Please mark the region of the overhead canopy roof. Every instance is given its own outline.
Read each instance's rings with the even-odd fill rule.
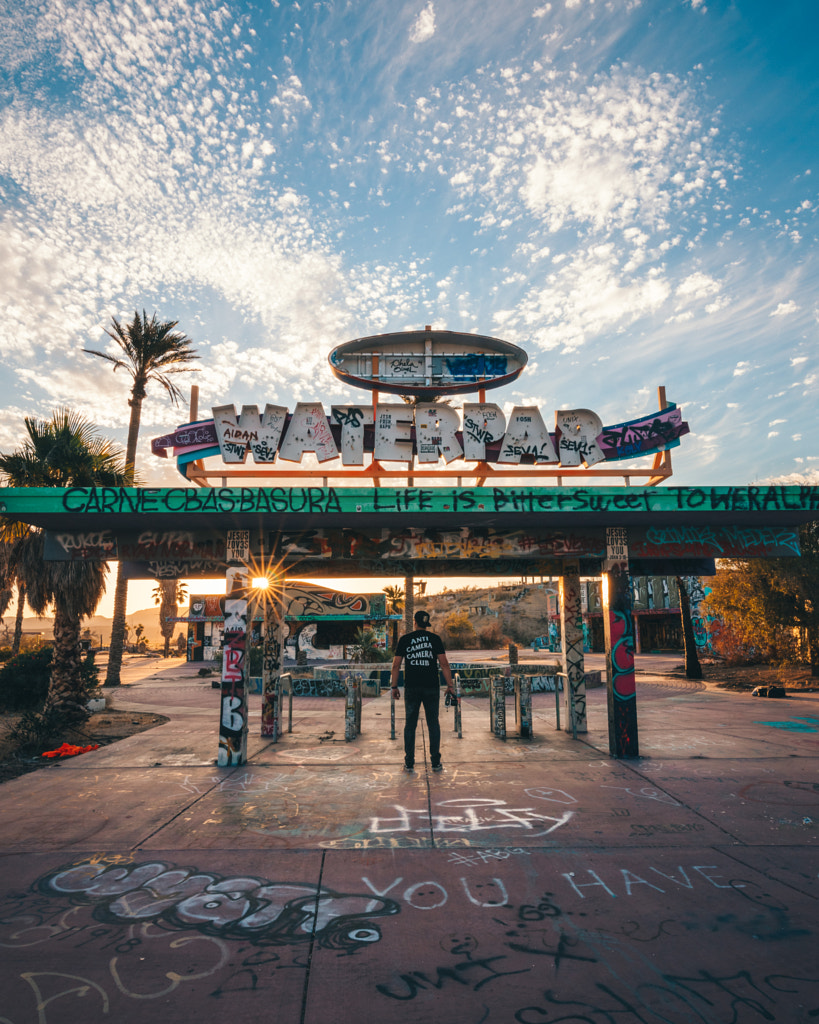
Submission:
[[[128,578],[207,577],[222,574],[227,563],[230,531],[247,531],[247,557],[256,561],[263,552],[290,573],[302,576],[417,575],[560,575],[567,559],[577,560],[582,575],[598,575],[608,551],[607,527],[626,528],[630,569],[635,575],[713,574],[715,558],[798,556],[798,525],[819,517],[819,488],[801,487],[648,488],[420,487],[388,488],[271,487],[267,488],[134,488],[0,489],[0,514],[46,529],[46,558],[119,560]]]
[[[819,518],[819,487],[761,486],[632,488],[628,487],[463,487],[340,488],[308,487],[219,488],[0,488],[0,515],[51,530],[132,532],[144,529],[225,531],[229,529],[309,530],[321,527],[337,529],[406,528],[457,529],[461,527],[507,529],[559,529],[584,527],[685,525],[694,526],[791,527]]]

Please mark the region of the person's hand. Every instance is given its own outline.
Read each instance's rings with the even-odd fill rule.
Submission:
[[[398,687],[391,687],[392,699],[396,700],[400,700],[400,692]]]

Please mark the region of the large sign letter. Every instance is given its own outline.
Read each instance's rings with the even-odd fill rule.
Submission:
[[[447,464],[463,455],[463,450],[456,437],[456,432],[460,427],[460,420],[456,411],[445,405],[432,403],[417,406],[415,411],[416,445],[420,463],[437,463],[440,454]]]
[[[557,410],[554,416],[559,436],[558,450],[562,466],[579,466],[582,462],[587,468],[605,459],[605,457],[596,440],[603,430],[602,422],[595,412],[587,409],[578,409],[574,410]]]
[[[232,404],[212,408],[214,422],[222,458],[225,463],[244,463],[249,449],[256,463],[271,463],[275,461],[276,453],[287,413],[287,408],[268,404],[261,418],[256,405],[243,406],[238,419]]]
[[[406,405],[388,404],[378,404],[376,409],[374,443],[374,459],[388,461],[410,462],[413,454],[411,432],[413,415],[410,407]]]
[[[289,461],[299,462],[305,452],[313,452],[321,463],[338,457],[338,453],[323,406],[319,403],[304,403],[298,402],[296,406],[288,429],[280,450],[280,458]]]
[[[547,428],[537,407],[521,407],[515,406],[511,414],[509,424],[502,443],[498,463],[520,463],[522,455],[533,455],[536,462],[549,463],[559,461]]]
[[[331,407],[331,418],[333,423],[341,425],[341,457],[344,465],[363,465],[364,459],[364,426],[374,423],[374,414],[371,406],[363,406],[345,405]]]
[[[463,407],[463,423],[464,457],[467,460],[483,461],[486,457],[486,444],[501,439],[504,435],[506,428],[506,419],[501,409],[495,404],[465,403]]]

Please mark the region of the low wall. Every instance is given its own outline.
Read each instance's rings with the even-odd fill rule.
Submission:
[[[350,673],[360,674],[362,678],[362,697],[376,697],[390,686],[391,668],[384,663],[351,666],[291,668],[288,673],[293,678],[293,696],[331,697],[344,697],[346,693],[345,676]],[[510,666],[504,663],[472,663],[450,663],[451,672],[460,676],[462,696],[489,696],[491,678],[498,675],[506,676],[506,692],[510,694],[515,691]],[[562,691],[562,681],[556,674],[562,667],[554,663],[527,663],[514,666],[514,674],[530,677],[532,693]],[[585,676],[587,689],[604,685],[601,671],[588,671]],[[248,684],[249,692],[262,693],[262,677],[251,677]],[[403,671],[399,671],[399,685],[403,686]]]

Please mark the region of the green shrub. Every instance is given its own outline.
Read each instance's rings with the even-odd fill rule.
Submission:
[[[28,650],[5,662],[0,670],[0,704],[5,710],[14,711],[32,709],[42,706],[48,691],[52,654],[52,647],[44,646],[38,649]]]
[[[95,663],[96,650],[90,649],[81,657],[80,679],[87,696],[89,697],[93,696],[93,691],[100,685],[99,670]]]

